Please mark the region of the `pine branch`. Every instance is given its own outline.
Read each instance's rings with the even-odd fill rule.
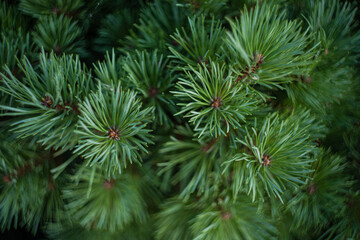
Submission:
[[[128,55],[127,59],[124,64],[124,69],[127,73],[129,87],[139,92],[142,97],[145,107],[154,107],[153,115],[154,119],[153,126],[161,125],[169,128],[172,124],[172,117],[177,111],[175,104],[175,100],[170,91],[173,88],[176,75],[172,74],[168,69],[168,62],[163,55],[158,55],[157,51],[152,52],[150,53],[145,51],[139,52],[138,51],[133,55]]]
[[[222,181],[221,172],[222,172],[221,165],[222,159],[230,155],[229,153],[224,156],[220,154],[218,143],[219,140],[215,138],[203,137],[199,139],[193,139],[193,133],[188,125],[187,127],[179,127],[175,133],[182,134],[181,138],[171,137],[171,141],[165,143],[161,149],[161,153],[164,154],[164,162],[159,163],[158,166],[161,167],[159,174],[171,174],[170,182],[175,185],[179,184],[181,192],[179,196],[187,200],[192,193],[199,196],[208,196],[212,194],[214,190]],[[224,146],[224,150],[227,150],[227,146]]]
[[[167,200],[161,207],[161,211],[157,214],[156,219],[157,230],[156,232],[155,239],[160,240],[166,240],[164,239],[173,240],[181,239],[188,240],[193,239],[193,234],[189,230],[191,225],[191,221],[196,215],[199,211],[195,207],[190,204],[187,204],[176,198],[172,198]]]
[[[26,57],[17,65],[24,75],[21,80],[15,77],[7,66],[5,69],[7,75],[0,73],[3,79],[4,86],[0,87],[0,91],[10,95],[16,100],[20,107],[1,106],[1,108],[8,111],[2,115],[21,117],[14,121],[12,130],[18,133],[18,137],[35,137],[41,143],[47,145],[48,148],[53,147],[57,149],[60,147],[72,147],[76,142],[76,137],[74,132],[78,118],[78,104],[89,92],[92,84],[91,76],[88,75],[85,67],[81,65],[78,57],[74,58],[70,56],[56,57],[52,52],[49,56],[43,52],[40,56],[39,72],[37,72]]]
[[[111,57],[109,52],[107,52],[105,56],[105,60],[102,62],[98,62],[96,66],[94,63],[95,74],[96,74],[98,80],[102,83],[108,86],[117,85],[122,84],[123,86],[126,84],[125,81],[126,75],[124,70],[123,72],[123,68],[124,58],[120,57],[116,57],[114,48],[111,53]]]
[[[64,209],[64,205],[58,185],[62,181],[58,179],[53,179],[49,169],[51,164],[49,154],[45,153],[40,154],[34,149],[19,148],[16,142],[11,142],[11,144],[5,144],[5,146],[0,146],[0,175],[1,177],[0,186],[2,193],[0,196],[0,224],[2,230],[8,229],[13,225],[16,229],[17,225],[24,226],[33,233],[36,233],[39,227],[44,222],[57,221],[64,216],[59,213]],[[16,155],[16,159],[12,158]]]
[[[241,124],[246,121],[246,115],[250,115],[252,111],[256,108],[257,100],[255,96],[252,96],[251,92],[247,92],[242,86],[237,87],[233,87],[234,81],[234,77],[232,73],[228,73],[224,65],[217,64],[212,62],[211,68],[206,69],[204,65],[196,69],[189,66],[191,70],[186,72],[186,78],[181,78],[177,85],[178,91],[174,91],[174,95],[182,101],[179,105],[183,108],[178,114],[185,114],[184,117],[190,118],[190,123],[194,124],[195,130],[199,132],[199,138],[206,130],[214,137],[228,134],[231,128],[236,129],[241,127]]]
[[[34,234],[44,232],[49,239],[160,239],[360,239],[359,158],[358,154],[360,107],[357,61],[359,56],[358,44],[360,39],[355,5],[338,0],[287,0],[137,0],[133,1],[77,0],[19,0],[0,4],[0,231],[23,226]],[[79,53],[87,67],[69,53]]]
[[[321,237],[321,239],[325,239],[330,240],[330,239],[339,240],[348,238],[352,239],[356,239],[360,237],[360,224],[359,220],[360,212],[360,196],[359,191],[348,198],[345,205],[341,212],[341,216],[335,219],[333,224]]]
[[[257,208],[244,197],[234,202],[227,198],[221,199],[215,199],[211,203],[204,199],[192,199],[193,201],[182,202],[175,198],[169,199],[162,207],[162,211],[157,215],[158,223],[158,231],[155,239],[222,239],[224,236],[224,239],[267,239],[273,235],[276,231],[273,225],[265,217],[257,212]],[[261,224],[261,228],[257,227]]]
[[[185,21],[188,14],[184,9],[177,7],[178,1],[176,0],[172,1],[162,0],[156,0],[141,11],[140,16],[139,23],[134,25],[136,29],[131,32],[129,36],[127,36],[124,42],[127,46],[124,50],[130,52],[135,49],[142,50],[157,49],[162,54],[167,48],[167,44],[171,44],[170,34],[172,34],[176,28],[182,26]]]
[[[209,239],[213,240],[222,238],[229,239],[269,239],[277,231],[274,227],[266,218],[257,212],[257,208],[245,199],[239,200],[234,203],[228,199],[221,201],[214,206],[214,203],[206,209],[195,218],[191,229],[194,234],[196,240]],[[261,228],[257,227],[261,225]]]
[[[307,72],[313,63],[313,58],[316,52],[309,45],[309,37],[301,28],[301,23],[297,21],[291,21],[285,20],[285,11],[279,11],[278,7],[267,4],[257,5],[251,10],[244,9],[241,13],[240,18],[234,21],[229,20],[231,28],[226,41],[227,52],[227,58],[231,65],[237,72],[240,80],[252,84],[258,84],[270,88],[275,87],[282,88],[281,84],[292,80],[288,77],[292,74],[300,75]]]
[[[235,196],[240,192],[252,193],[253,201],[258,193],[262,197],[264,192],[268,195],[274,194],[283,202],[281,195],[287,187],[296,187],[305,183],[308,173],[311,172],[310,165],[313,160],[309,157],[314,148],[307,141],[309,136],[306,128],[301,128],[298,121],[294,119],[288,119],[281,121],[278,116],[273,114],[267,117],[263,124],[247,130],[247,134],[244,139],[237,139],[243,149],[232,159],[225,163],[226,168],[230,168],[234,172],[233,181],[233,192]]]
[[[87,164],[91,166],[97,165],[101,165],[108,174],[122,171],[126,167],[128,163],[140,163],[142,159],[140,153],[142,152],[147,153],[147,144],[152,143],[147,125],[151,120],[150,114],[151,108],[142,109],[140,101],[132,91],[125,91],[118,87],[114,87],[107,91],[103,91],[99,84],[99,90],[88,97],[81,103],[80,107],[81,115],[80,114],[79,129],[75,132],[80,135],[80,139],[76,148],[75,152],[81,155],[87,160]]]
[[[3,0],[0,4],[0,28],[1,34],[7,34],[13,31],[16,32],[20,27],[23,31],[28,29],[28,23],[26,18],[22,15],[20,13],[16,8],[8,4],[4,1]]]
[[[100,26],[98,30],[98,36],[95,40],[95,45],[94,50],[103,53],[109,51],[113,48],[117,49],[122,46],[121,41],[123,41],[125,37],[129,34],[129,31],[135,22],[134,18],[135,14],[129,9],[126,8],[108,15],[104,18],[103,18]]]
[[[345,166],[343,158],[331,154],[330,151],[322,151],[317,155],[315,163],[313,163],[314,171],[311,175],[311,179],[309,179],[305,185],[295,191],[295,196],[290,199],[286,209],[290,210],[294,218],[293,227],[296,229],[308,229],[309,227],[318,229],[318,231],[327,224],[329,219],[331,219],[334,212],[340,212],[346,201],[346,195],[351,184],[348,178],[344,174]]]
[[[322,0],[320,1],[310,1],[308,21],[311,31],[315,33],[314,41],[321,42],[321,44],[323,55],[334,63],[346,56],[348,62],[354,61],[359,55],[359,51],[355,46],[360,40],[360,32],[357,28],[357,24],[355,21],[355,16],[357,9],[353,4],[346,2],[341,4],[340,1],[334,0],[326,1]]]
[[[175,63],[179,64],[181,69],[188,69],[187,65],[195,67],[199,66],[204,64],[207,68],[210,60],[221,59],[221,52],[223,44],[223,39],[225,35],[225,32],[221,25],[220,21],[215,21],[214,17],[208,24],[205,20],[205,17],[200,17],[196,18],[190,18],[188,19],[190,31],[190,36],[187,32],[189,31],[182,27],[181,32],[178,28],[175,33],[172,37],[176,43],[182,47],[181,51],[177,48],[169,47],[169,48],[173,55],[172,57],[176,59]]]
[[[86,53],[87,54],[84,48],[84,43],[82,38],[83,30],[78,26],[78,22],[66,17],[62,15],[58,17],[54,16],[45,16],[40,18],[37,24],[33,33],[34,42],[35,41],[39,47],[43,47],[47,52],[54,51],[57,55],[61,55],[63,53],[76,53],[86,57]]]
[[[147,217],[146,205],[141,195],[140,190],[131,175],[127,174],[116,175],[111,178],[106,178],[98,168],[83,168],[77,185],[70,184],[64,191],[64,197],[67,201],[66,207],[77,223],[88,230],[105,230],[111,232],[122,230],[130,223],[134,221],[139,223],[143,223]],[[91,190],[89,193],[89,184],[91,184]]]
[[[63,14],[64,15],[71,16],[81,11],[85,4],[82,0],[21,0],[19,7],[23,12],[29,15],[37,18],[46,15],[59,15]]]
[[[339,103],[345,96],[351,86],[351,81],[353,74],[351,69],[343,67],[339,68],[315,68],[303,82],[304,76],[297,77],[295,81],[286,86],[287,94],[293,105],[303,105],[319,113],[325,114],[326,112],[333,103]]]

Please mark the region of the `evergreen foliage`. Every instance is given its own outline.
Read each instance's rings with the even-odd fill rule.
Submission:
[[[128,223],[134,221],[143,223],[147,215],[146,206],[135,180],[128,174],[122,174],[115,178],[105,179],[101,171],[95,172],[88,168],[81,170],[76,188],[71,183],[63,190],[63,196],[67,203],[66,207],[76,222],[87,229],[95,229],[113,232],[123,229]],[[88,193],[89,185],[89,181],[91,181],[92,190]]]
[[[20,137],[27,137],[31,136],[38,139],[40,143],[47,145],[47,148],[72,147],[76,142],[75,131],[79,113],[78,102],[86,96],[90,92],[91,86],[91,76],[86,73],[86,67],[81,64],[78,57],[67,56],[57,57],[52,53],[48,55],[42,52],[40,56],[39,63],[36,70],[25,56],[17,66],[22,71],[23,75],[21,80],[15,77],[7,65],[4,69],[6,74],[1,73],[4,86],[0,89],[11,96],[16,100],[17,106],[0,106],[3,109],[8,111],[4,115],[13,116],[22,116],[12,123],[13,129]]]
[[[231,73],[227,73],[224,65],[220,66],[215,63],[210,63],[211,65],[208,69],[204,65],[199,66],[197,70],[191,68],[191,72],[186,70],[186,79],[180,78],[177,84],[179,91],[174,91],[174,95],[182,101],[179,104],[182,108],[178,114],[184,114],[185,118],[190,118],[189,122],[194,124],[195,131],[199,131],[199,137],[206,131],[212,136],[216,137],[220,135],[226,135],[230,130],[230,128],[235,129],[240,128],[242,122],[245,122],[245,116],[250,114],[256,106],[256,100],[250,96],[252,94],[247,91],[242,86],[234,87],[234,78]]]
[[[146,104],[148,106],[154,107],[153,116],[153,123],[156,127],[157,124],[161,125],[170,126],[172,125],[172,120],[171,118],[177,110],[175,104],[175,100],[170,91],[173,87],[176,76],[171,75],[169,71],[166,68],[168,63],[167,59],[164,59],[163,55],[158,55],[157,51],[150,53],[146,51],[137,52],[133,55],[129,55],[124,64],[123,67],[128,77],[128,87],[134,89],[142,95],[143,100]]]
[[[136,0],[132,1],[118,0],[20,0],[0,2],[0,228],[2,232],[19,227],[47,239],[92,239],[158,240],[253,239],[360,239],[360,159],[359,155],[360,133],[360,86],[358,69],[360,33],[356,18],[360,14],[354,3],[338,0],[265,0]]]
[[[119,87],[113,88],[110,93],[108,91],[103,93],[100,86],[98,92],[92,94],[84,100],[80,107],[81,114],[79,124],[79,129],[75,132],[81,135],[75,152],[80,154],[89,161],[89,165],[92,166],[96,163],[104,165],[104,169],[108,172],[121,171],[127,164],[127,162],[131,162],[139,163],[141,159],[140,151],[147,152],[146,148],[147,143],[151,143],[149,131],[146,126],[151,119],[149,115],[151,108],[141,109],[140,99],[136,98],[135,93],[128,90],[126,92]],[[108,107],[105,110],[104,106]]]
[[[38,23],[33,34],[33,38],[36,43],[47,51],[53,50],[56,54],[67,53],[71,53],[84,54],[84,51],[81,40],[82,29],[77,26],[77,22],[73,21],[69,18],[62,16],[58,17],[52,16],[45,16],[40,18]]]
[[[253,194],[253,200],[258,192],[261,196],[263,191],[269,195],[274,194],[281,200],[281,194],[284,189],[289,188],[292,184],[294,188],[299,184],[304,184],[304,177],[310,171],[309,166],[312,160],[309,156],[313,150],[308,140],[307,128],[297,123],[296,115],[283,121],[279,120],[278,116],[273,114],[267,117],[261,127],[256,125],[251,129],[247,129],[247,134],[241,139],[236,139],[242,146],[242,150],[226,163],[227,166],[232,168],[233,174],[234,194],[237,194],[241,189]]]

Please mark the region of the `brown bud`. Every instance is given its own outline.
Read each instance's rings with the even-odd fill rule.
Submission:
[[[41,105],[42,105],[49,108],[51,107],[53,103],[52,99],[48,96],[45,96],[47,97],[41,99],[42,101]]]
[[[11,178],[7,175],[4,175],[3,178],[3,182],[6,183],[10,183],[11,182]]]
[[[148,91],[149,97],[154,98],[155,98],[158,93],[158,89],[155,87],[150,87]]]
[[[316,186],[314,184],[310,184],[307,189],[307,190],[310,195],[313,195],[314,194],[316,190]]]
[[[110,128],[108,132],[108,137],[113,140],[120,140],[120,129],[119,131],[116,127],[114,128]]]
[[[115,182],[115,180],[113,179],[109,179],[111,180],[105,180],[103,185],[105,189],[110,189],[114,186]]]
[[[271,164],[271,158],[270,160],[271,157],[267,155],[263,155],[262,160],[262,165],[266,166],[270,166]]]
[[[229,212],[223,212],[221,215],[221,216],[223,220],[227,220],[231,218],[231,213]]]
[[[54,49],[54,51],[56,54],[60,54],[62,51],[60,46],[58,45],[56,45]]]
[[[217,98],[214,98],[211,102],[211,107],[214,109],[218,108],[222,106],[222,102],[221,98],[215,97]]]

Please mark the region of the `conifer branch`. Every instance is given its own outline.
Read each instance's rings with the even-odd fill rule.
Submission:
[[[314,49],[308,49],[309,43],[309,38],[306,33],[302,31],[300,22],[285,20],[285,11],[279,11],[278,7],[267,4],[257,4],[254,9],[248,10],[245,8],[241,13],[240,18],[234,21],[229,19],[231,29],[228,33],[227,43],[226,46],[228,50],[226,52],[228,60],[237,72],[239,77],[239,81],[245,81],[251,84],[259,84],[269,88],[276,87],[281,88],[281,84],[292,80],[288,77],[292,74],[300,74],[306,72],[313,63]]]
[[[289,119],[281,121],[278,116],[273,115],[267,117],[263,124],[247,130],[247,134],[244,139],[238,139],[238,142],[242,144],[243,149],[230,160],[225,163],[226,168],[230,168],[234,171],[233,182],[233,191],[235,196],[242,191],[246,191],[249,195],[251,192],[254,201],[257,194],[263,197],[263,191],[268,195],[274,194],[283,202],[281,195],[286,188],[290,186],[295,187],[305,183],[307,174],[312,171],[309,166],[313,160],[310,158],[313,148],[307,141],[309,136],[306,128],[300,128],[298,121]]]
[[[240,128],[242,123],[246,122],[246,115],[250,115],[252,111],[256,108],[257,100],[251,93],[246,91],[243,87],[233,87],[234,79],[232,72],[228,73],[224,66],[213,62],[212,61],[210,70],[199,66],[198,70],[189,66],[191,70],[186,72],[186,78],[182,78],[177,84],[178,91],[174,91],[175,96],[180,98],[183,102],[179,104],[182,108],[178,114],[185,114],[184,116],[190,119],[190,123],[194,124],[195,130],[199,132],[199,138],[206,130],[214,137],[225,135],[230,131],[230,127],[234,129]]]
[[[79,113],[77,105],[89,92],[92,84],[91,76],[86,73],[86,69],[83,65],[82,67],[78,57],[67,56],[57,57],[52,52],[49,56],[43,52],[40,54],[39,74],[26,57],[17,65],[24,75],[21,81],[13,75],[10,69],[6,67],[6,74],[2,74],[4,86],[0,87],[0,91],[10,95],[15,99],[20,106],[18,107],[1,106],[1,108],[8,111],[4,115],[10,116],[23,117],[23,119],[15,120],[13,130],[17,132],[19,137],[35,137],[41,143],[47,145],[48,148],[53,147],[57,149],[60,147],[72,147],[76,142],[76,138],[74,134]]]
[[[140,52],[137,52],[133,55],[129,55],[123,66],[128,78],[128,86],[139,92],[142,97],[145,106],[152,107],[154,108],[153,115],[154,119],[153,126],[160,125],[167,127],[172,126],[172,117],[177,110],[174,97],[170,94],[170,90],[173,88],[176,75],[171,74],[168,68],[168,62],[163,55],[158,55],[157,50],[151,53],[144,51]]]
[[[76,147],[75,153],[81,154],[87,160],[87,164],[91,166],[97,165],[101,165],[108,174],[122,171],[126,167],[128,163],[141,163],[141,158],[140,152],[148,152],[146,148],[147,144],[152,143],[151,139],[150,130],[146,128],[151,119],[150,114],[151,108],[142,109],[140,101],[132,91],[125,91],[118,87],[114,87],[109,91],[103,91],[100,84],[98,92],[92,94],[83,101],[80,106],[81,116],[80,114],[79,129],[75,132],[80,135],[80,139]]]

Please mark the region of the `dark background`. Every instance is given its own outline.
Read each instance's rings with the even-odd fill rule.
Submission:
[[[42,232],[40,232],[36,235],[35,236],[26,230],[26,229],[18,227],[19,228],[15,229],[13,228],[0,234],[0,240],[33,240],[46,239]]]

